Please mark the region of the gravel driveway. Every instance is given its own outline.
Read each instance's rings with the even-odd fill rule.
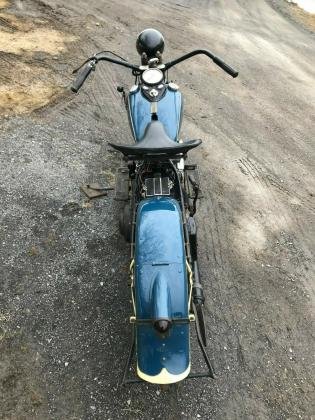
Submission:
[[[315,181],[314,176],[315,47],[314,33],[294,21],[288,13],[289,4],[259,0],[177,0],[148,2],[141,0],[118,2],[103,0],[30,0],[10,2],[0,0],[0,23],[10,35],[20,31],[38,31],[27,22],[36,22],[44,33],[39,39],[50,39],[50,49],[41,52],[35,37],[24,49],[0,51],[1,67],[9,62],[11,70],[2,71],[2,88],[13,76],[17,87],[21,78],[28,77],[38,95],[30,104],[23,94],[7,101],[24,101],[19,115],[14,115],[14,107],[0,110],[0,191],[1,195],[0,258],[0,419],[227,419],[310,419],[315,417],[314,320]],[[143,383],[122,389],[119,385],[130,337],[128,320],[131,309],[127,280],[129,249],[118,231],[119,206],[112,194],[89,202],[80,191],[80,185],[94,181],[111,186],[120,157],[107,146],[107,141],[128,142],[131,138],[126,115],[116,85],[132,86],[133,79],[128,70],[102,63],[79,94],[72,95],[64,88],[71,82],[71,70],[88,56],[101,49],[111,49],[134,62],[138,62],[134,43],[138,32],[147,27],[154,27],[162,31],[166,39],[165,60],[170,59],[197,47],[211,49],[239,71],[240,77],[233,80],[204,57],[192,59],[172,71],[172,77],[180,86],[185,97],[185,110],[182,138],[203,138],[203,146],[191,154],[191,160],[200,164],[204,199],[199,203],[200,261],[206,296],[209,350],[217,375],[217,380],[191,380],[163,389]],[[201,363],[196,353],[193,359],[196,367]],[[46,84],[50,86],[48,105],[46,99]],[[19,27],[10,16],[14,14],[20,23]]]

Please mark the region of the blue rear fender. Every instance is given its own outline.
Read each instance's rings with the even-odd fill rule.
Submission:
[[[143,201],[138,205],[135,244],[135,270],[134,291],[136,315],[137,320],[151,320],[152,322],[137,323],[137,371],[139,376],[147,381],[155,383],[171,383],[184,379],[190,372],[189,323],[188,297],[189,291],[186,269],[186,259],[182,221],[181,210],[177,201],[168,197],[155,197]],[[153,326],[153,321],[158,319],[185,320],[181,322],[172,322],[171,327],[165,335],[161,335]]]

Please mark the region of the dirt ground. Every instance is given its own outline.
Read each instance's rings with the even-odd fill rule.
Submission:
[[[12,3],[1,1],[0,6],[0,82],[0,116],[7,116],[30,112],[50,103],[63,92],[62,86],[63,82],[55,65],[54,60],[59,64],[60,56],[67,49],[67,45],[77,38],[64,31],[66,29],[59,25],[53,15],[49,15],[43,6],[38,8],[38,3],[32,4],[25,2],[18,2]]]
[[[127,1],[122,4],[106,0],[24,0],[0,1],[0,196],[0,419],[7,419],[228,419],[315,419],[315,360],[314,319],[315,179],[314,114],[315,42],[311,24],[306,20],[301,21],[292,5],[279,1],[211,0]],[[217,380],[190,380],[164,390],[144,383],[124,388],[119,386],[130,336],[128,320],[131,310],[127,279],[129,248],[118,233],[119,206],[111,194],[87,204],[79,189],[80,185],[93,181],[111,185],[120,157],[108,148],[107,141],[131,142],[127,118],[116,85],[132,86],[133,79],[128,70],[102,63],[78,95],[72,95],[67,88],[71,80],[71,71],[88,56],[101,49],[110,49],[136,63],[135,37],[145,27],[155,27],[164,33],[166,41],[165,61],[197,47],[209,48],[239,70],[240,76],[235,81],[203,57],[190,60],[172,71],[172,77],[180,86],[185,98],[182,138],[203,138],[203,145],[189,158],[200,165],[204,197],[199,204],[200,263],[206,298],[209,350],[217,375]],[[197,369],[201,360],[195,352],[193,363]]]
[[[286,10],[287,16],[303,25],[303,26],[311,31],[315,31],[315,14],[313,13],[309,13],[307,12],[296,4],[294,3],[290,3],[285,9],[285,5],[282,5],[283,10]],[[275,4],[280,3],[275,0],[274,2]]]

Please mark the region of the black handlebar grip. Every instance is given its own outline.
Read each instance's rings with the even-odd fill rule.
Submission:
[[[213,60],[213,62],[219,66],[222,69],[234,78],[235,78],[238,76],[238,72],[225,63],[219,58],[218,57],[214,57]]]
[[[94,68],[94,61],[91,61],[85,65],[79,73],[74,81],[72,82],[71,89],[74,93],[77,93],[82,86],[89,75]]]

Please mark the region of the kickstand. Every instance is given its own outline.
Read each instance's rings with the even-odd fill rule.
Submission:
[[[195,316],[196,322],[195,320],[196,325],[195,325],[197,336],[198,343],[203,355],[206,364],[208,368],[208,374],[203,374],[201,373],[191,374],[187,377],[193,378],[194,377],[200,377],[207,376],[213,379],[215,379],[215,374],[214,369],[210,360],[208,356],[204,345],[202,341],[201,335],[199,327],[197,315],[195,311],[195,306],[193,305]]]

